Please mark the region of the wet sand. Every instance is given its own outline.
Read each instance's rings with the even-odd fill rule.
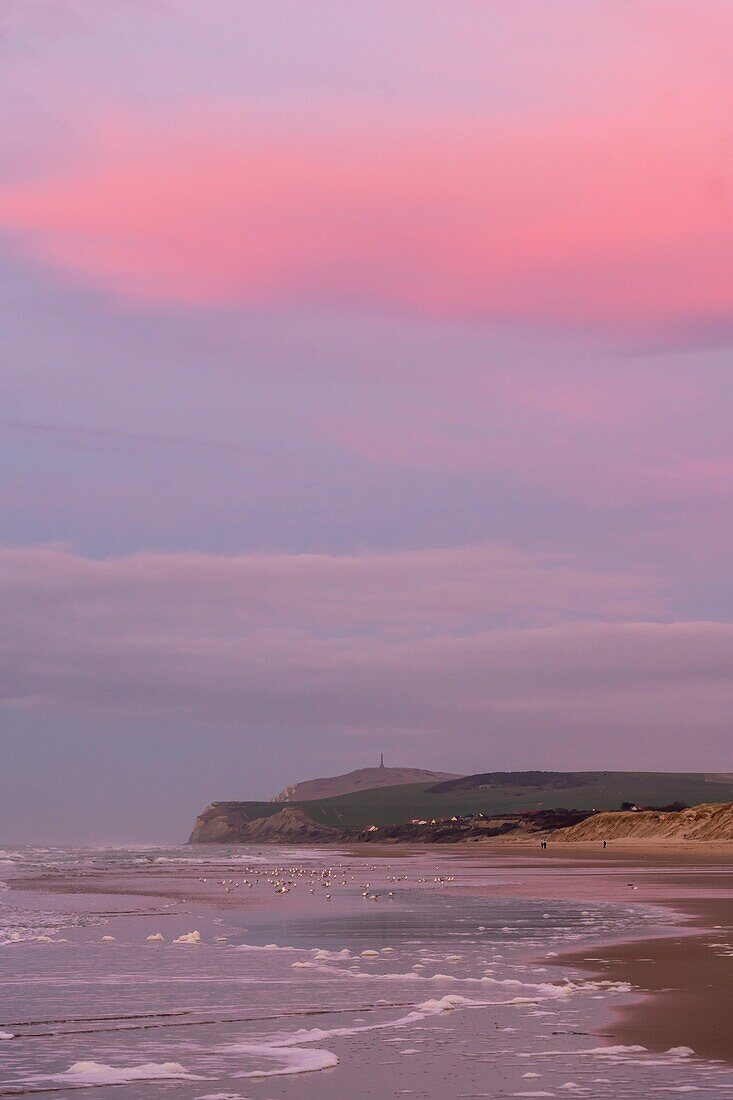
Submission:
[[[675,913],[680,921],[669,934],[587,951],[561,953],[552,965],[578,968],[596,976],[629,983],[642,992],[638,1000],[619,1009],[598,1034],[619,1044],[638,1044],[652,1051],[665,1051],[675,1047],[689,1047],[702,1057],[733,1062],[733,842],[628,841],[613,842],[605,851],[599,843],[551,843],[548,850],[539,852],[537,841],[500,841],[454,847],[455,855],[469,856],[480,865],[513,868],[526,874],[512,884],[501,878],[493,885],[452,887],[457,892],[489,897],[502,895],[655,904]]]
[[[600,1034],[618,1044],[638,1044],[654,1052],[689,1046],[698,1056],[733,1063],[733,845],[724,842],[715,844],[622,842],[600,851],[598,844],[553,846],[535,861],[539,868],[551,866],[557,871],[554,887],[575,897],[616,900],[630,895],[634,903],[649,902],[662,905],[680,915],[680,923],[669,935],[609,946],[601,950],[561,953],[557,966],[571,966],[614,981],[627,982],[644,992],[637,1001],[615,1009],[613,1018]],[[586,869],[582,879],[572,874],[572,865]]]
[[[642,1045],[652,1051],[665,1051],[674,1047],[689,1046],[699,1056],[733,1062],[733,899],[709,899],[692,906],[688,900],[681,900],[673,907],[688,914],[690,922],[679,929],[686,934],[616,945],[608,951],[594,952],[590,960],[587,951],[562,955],[563,963],[615,981],[629,982],[646,993],[636,1002],[616,1010],[610,1027],[603,1034],[612,1034],[616,1043]],[[707,929],[701,934],[688,934],[701,926]]]

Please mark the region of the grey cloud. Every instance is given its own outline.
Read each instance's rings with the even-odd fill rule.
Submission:
[[[200,723],[203,728],[239,728],[245,734],[265,729],[298,732],[342,732],[358,739],[378,733],[396,744],[423,737],[435,744],[460,734],[467,744],[506,734],[532,741],[568,729],[589,746],[613,734],[641,750],[644,742],[659,746],[694,729],[712,745],[725,743],[733,691],[733,625],[723,623],[638,621],[656,607],[637,579],[592,573],[497,546],[384,555],[336,556],[245,555],[231,558],[199,554],[143,555],[97,563],[55,547],[0,552],[0,589],[3,604],[2,689],[5,700],[17,706]],[[516,604],[532,611],[532,623],[513,614]]]

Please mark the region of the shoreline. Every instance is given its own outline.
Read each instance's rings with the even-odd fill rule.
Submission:
[[[733,845],[696,842],[655,843],[630,841],[601,850],[597,843],[556,843],[540,853],[536,844],[512,842],[487,844],[338,846],[338,851],[362,858],[367,854],[394,859],[412,854],[430,855],[447,867],[460,861],[463,879],[474,870],[487,877],[483,882],[457,881],[448,888],[456,896],[554,898],[659,907],[678,919],[662,932],[659,925],[631,940],[589,944],[577,950],[563,951],[556,958],[535,960],[551,968],[570,967],[603,980],[628,983],[634,988],[631,1001],[611,1008],[609,1018],[593,1032],[614,1045],[641,1045],[653,1053],[688,1047],[699,1057],[733,1063],[733,984],[730,979],[733,962]],[[150,868],[151,882],[144,883],[138,870],[134,884],[124,874],[115,883],[106,875],[89,874],[52,880],[27,878],[14,881],[14,889],[77,893],[124,894],[211,903],[194,887],[195,874],[191,868],[173,873]],[[223,898],[217,898],[217,907],[230,908]],[[310,845],[331,852],[335,846]]]
[[[608,1022],[593,1033],[618,1045],[639,1045],[656,1054],[675,1048],[690,1048],[698,1057],[733,1064],[733,871],[733,845],[729,842],[657,842],[629,840],[599,851],[598,842],[555,842],[547,852],[537,853],[536,846],[509,841],[492,844],[492,855],[501,850],[505,859],[525,857],[534,867],[556,867],[555,887],[564,879],[563,897],[573,895],[581,900],[629,901],[628,890],[633,888],[632,905],[659,905],[680,919],[661,935],[658,928],[646,936],[561,952],[556,959],[536,961],[554,968],[571,967],[599,979],[631,984],[636,991],[625,1005],[612,1007]],[[573,880],[572,865],[584,868],[585,874]],[[492,890],[478,887],[470,891],[491,896]]]
[[[638,1044],[653,1052],[663,1052],[678,1047],[688,1047],[699,1057],[733,1064],[733,986],[730,979],[733,966],[733,897],[718,897],[694,902],[688,898],[668,903],[674,911],[684,916],[685,920],[664,935],[607,945],[594,950],[591,958],[587,949],[564,953],[554,962],[586,972],[604,980],[630,983],[640,993],[634,1000],[613,1010],[609,1027],[602,1030],[605,1036],[611,1033],[614,1041],[622,1045]]]

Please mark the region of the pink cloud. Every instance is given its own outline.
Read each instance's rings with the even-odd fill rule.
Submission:
[[[489,476],[491,486],[505,486],[519,494],[530,491],[546,501],[581,503],[594,509],[697,503],[725,495],[731,476],[729,436],[730,386],[722,358],[716,355],[594,357],[568,344],[539,342],[516,361],[498,345],[451,363],[450,341],[435,337],[436,354],[428,356],[421,375],[410,387],[401,387],[400,365],[396,363],[389,399],[371,396],[365,385],[361,399],[312,416],[312,433],[378,467],[443,474]],[[719,538],[726,539],[727,524],[719,512]]]
[[[671,461],[667,466],[651,468],[645,472],[645,480],[660,498],[685,498],[699,501],[713,496],[729,500],[733,484],[733,455],[725,455],[715,458],[675,462]]]
[[[247,104],[233,123],[231,105],[197,103],[178,126],[161,117],[155,130],[113,110],[85,157],[55,173],[0,190],[0,223],[30,257],[114,294],[144,302],[174,301],[200,306],[347,302],[446,317],[489,317],[640,329],[721,318],[733,307],[733,251],[731,245],[731,162],[725,106],[733,89],[723,68],[646,74],[634,100],[619,81],[607,103],[507,116],[493,111],[406,119],[324,105],[307,117],[269,118]]]

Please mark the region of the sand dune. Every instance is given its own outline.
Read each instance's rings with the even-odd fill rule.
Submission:
[[[733,803],[709,803],[678,811],[646,811],[598,813],[571,827],[554,831],[551,835],[553,841],[577,842],[628,839],[689,840],[709,841],[714,840],[733,840]]]

